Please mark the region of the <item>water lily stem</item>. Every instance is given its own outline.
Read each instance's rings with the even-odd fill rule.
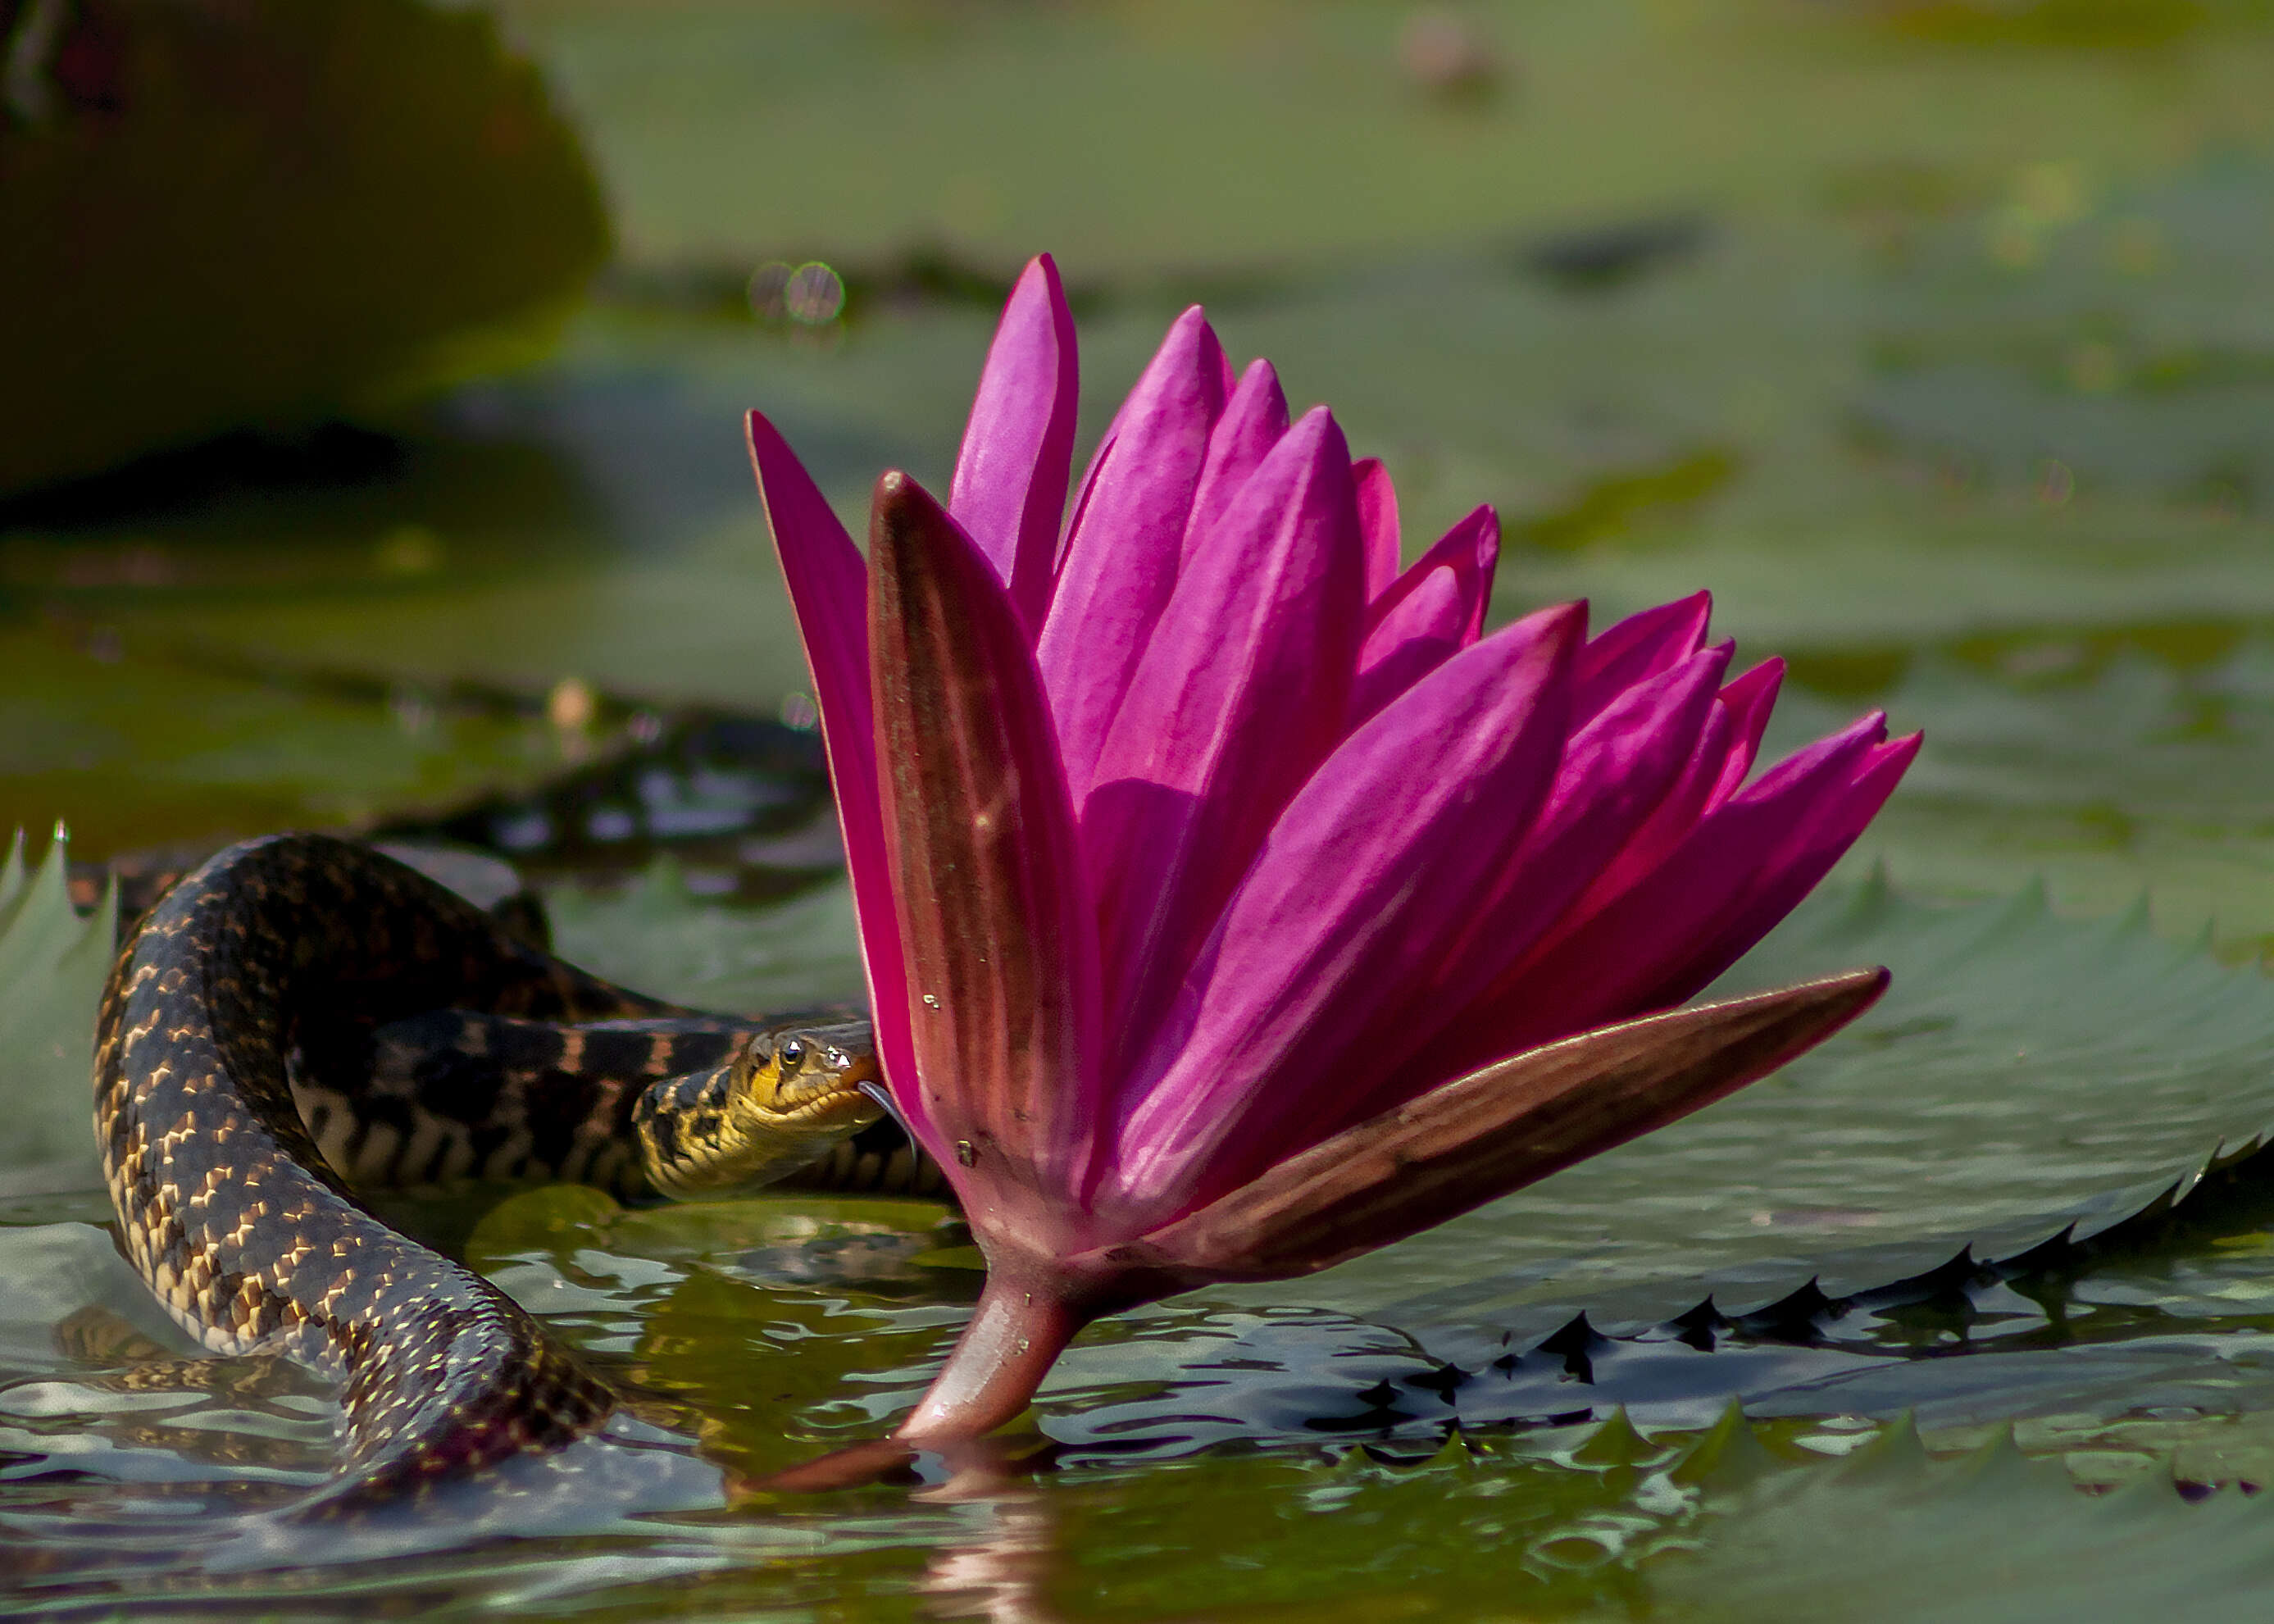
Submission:
[[[977,1437],[1022,1414],[1058,1355],[1091,1317],[1071,1307],[1059,1293],[992,1269],[977,1309],[929,1390],[893,1436],[912,1440]]]

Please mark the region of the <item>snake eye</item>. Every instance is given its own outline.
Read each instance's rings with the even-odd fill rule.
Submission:
[[[802,1038],[791,1037],[779,1044],[776,1053],[777,1064],[782,1071],[794,1071],[802,1067],[806,1058],[806,1049]]]

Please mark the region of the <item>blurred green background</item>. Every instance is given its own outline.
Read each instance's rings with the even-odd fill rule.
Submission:
[[[1847,1320],[1824,1365],[1741,1351],[1674,1383],[1558,1331],[1597,1387],[1524,1363],[1575,1308],[1758,1307],[1812,1276],[1842,1292],[2126,1213],[2274,1119],[2261,955],[2274,936],[2274,15],[2265,0],[1631,0],[1492,4],[509,0],[486,10],[386,0],[1,0],[0,829],[69,819],[80,858],[191,852],[267,828],[362,826],[544,781],[689,703],[807,718],[802,661],[739,440],[742,410],[764,409],[853,523],[885,465],[943,488],[1001,294],[1030,253],[1056,253],[1081,321],[1086,433],[1094,436],[1178,309],[1203,300],[1237,358],[1262,353],[1395,474],[1412,552],[1480,500],[1508,529],[1494,617],[1585,595],[1598,621],[1706,586],[1742,656],[1793,662],[1773,742],[1792,746],[1876,705],[1928,747],[1838,883],[1732,975],[1755,982],[1878,959],[1898,989],[1871,1020],[1772,1084],[1462,1222],[1311,1282],[1209,1295],[1094,1332],[1044,1398],[1065,1471],[984,1502],[899,1496],[757,1511],[434,1560],[416,1580],[461,1609],[769,1617],[2225,1618],[2274,1585],[2248,1502],[2178,1510],[2164,1479],[2264,1483],[2274,1468],[2274,1332],[2256,1209],[2109,1262],[2052,1307],[1999,1295]],[[630,1215],[576,1193],[524,1199],[483,1221],[469,1256],[722,1460],[762,1470],[876,1429],[964,1312],[971,1270],[922,1208],[781,1203]],[[315,1474],[331,1450],[324,1409],[207,1412],[166,1434],[58,1340],[80,1308],[143,1304],[94,1229],[106,1211],[79,1166],[0,1191],[1,1516],[35,1493],[12,1461],[115,1447],[122,1479],[241,1470],[209,1439],[256,1437]],[[841,887],[760,912],[703,900],[666,868],[614,893],[551,892],[563,946],[609,974],[721,1005],[783,1005],[856,985]],[[54,889],[0,876],[0,1032],[97,959]],[[1880,1422],[1915,1408],[1939,1458],[2008,1425],[2095,1488],[2134,1474],[2165,1500],[2090,1501],[2002,1455],[1936,1466]],[[1502,1363],[1548,1393],[1510,1435],[1478,1394]],[[70,1020],[38,1028],[61,1074],[79,1071]],[[349,1600],[415,1583],[377,1569],[340,1582]],[[1420,1415],[1449,1359],[1478,1376]],[[1709,1429],[1731,1391],[1761,1425]]]
[[[2249,945],[2274,929],[2274,772],[2259,744],[2274,721],[2274,24],[2247,0],[1727,0],[1416,8],[1376,4],[838,4],[516,0],[496,20],[549,84],[559,129],[476,15],[358,0],[360,34],[275,47],[292,71],[373,85],[260,119],[185,47],[98,106],[64,100],[0,137],[5,206],[36,217],[34,172],[141,173],[151,123],[210,193],[234,177],[259,198],[257,232],[103,213],[68,255],[11,255],[7,308],[41,311],[34,275],[102,282],[106,304],[28,320],[72,388],[16,393],[6,439],[19,446],[173,409],[169,455],[73,483],[20,488],[0,510],[0,824],[71,819],[83,856],[431,805],[557,763],[558,731],[443,693],[459,677],[536,695],[570,675],[637,700],[776,704],[802,678],[736,434],[744,406],[774,414],[849,515],[883,464],[943,482],[1000,288],[1029,252],[1053,251],[1080,297],[1092,432],[1178,307],[1204,299],[1238,355],[1270,354],[1299,400],[1325,400],[1397,475],[1414,545],[1479,499],[1499,504],[1512,538],[1495,613],[1584,593],[1608,616],[1707,584],[1744,655],[1788,654],[1803,685],[1788,737],[1873,703],[1932,743],[1869,846],[1908,884],[1971,895],[2044,871],[2061,905],[2105,912],[2150,887],[2159,921]],[[122,351],[102,336],[155,313],[172,337]],[[89,0],[84,9],[132,37],[142,13]],[[318,142],[301,129],[324,104],[351,121]],[[392,162],[417,183],[354,192]]]

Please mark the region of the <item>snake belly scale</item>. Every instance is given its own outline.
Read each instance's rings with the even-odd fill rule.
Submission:
[[[364,846],[325,837],[290,834],[237,845],[185,878],[150,912],[123,950],[101,1002],[94,1068],[96,1133],[127,1256],[173,1317],[214,1352],[280,1351],[339,1380],[345,1421],[343,1473],[305,1506],[312,1513],[368,1503],[527,1449],[556,1447],[588,1432],[614,1409],[613,1397],[507,1296],[468,1270],[389,1229],[358,1203],[352,1191],[476,1178],[591,1182],[628,1198],[732,1192],[794,1174],[922,1192],[937,1174],[911,1152],[855,1151],[847,1137],[879,1116],[866,1023],[841,1011],[764,1023],[700,1014],[623,989],[554,958],[425,876]]]

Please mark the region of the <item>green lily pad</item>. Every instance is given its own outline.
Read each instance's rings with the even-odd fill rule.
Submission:
[[[1826,1291],[1849,1291],[1931,1268],[1970,1242],[1980,1258],[2012,1255],[2074,1223],[2087,1234],[2191,1178],[2220,1147],[2241,1148],[2274,1124],[2274,994],[2255,969],[2227,966],[2202,948],[2159,939],[2140,910],[2117,920],[2074,923],[2052,912],[2036,889],[2004,902],[1950,908],[1916,901],[1879,881],[1818,893],[1714,989],[1747,990],[1873,961],[1894,969],[1894,989],[1879,1005],[1818,1051],[1732,1099],[1426,1236],[1297,1285],[1247,1289],[1242,1298],[1324,1304],[1412,1327],[1439,1319],[1542,1335],[1575,1312],[1652,1321],[1685,1311],[1711,1290],[1727,1309],[1757,1306],[1820,1274]]]
[[[20,831],[0,862],[0,1107],[6,1110],[9,1130],[0,1139],[0,1170],[37,1167],[60,1188],[79,1188],[97,1183],[89,1069],[96,1003],[112,958],[115,906],[109,894],[91,916],[82,919],[72,907],[65,887],[65,843],[58,834],[36,871],[26,868]]]
[[[1796,684],[1787,691],[1773,722],[1771,751],[1787,750],[1846,723],[1866,701],[1886,709],[1899,728],[1924,728],[1929,741],[1899,793],[1859,845],[1916,891],[1992,897],[2010,891],[2015,871],[2039,871],[2058,906],[2091,914],[2121,912],[2148,889],[2158,929],[2181,936],[2212,928],[2226,954],[2262,950],[2274,929],[2274,852],[2263,812],[2274,787],[2274,649],[2265,632],[2220,623],[2184,623],[2102,629],[2037,627],[1898,653],[1879,673],[1846,680],[1839,661],[1800,661],[1802,673],[1841,686],[1836,698]]]
[[[1945,1620],[1973,1624],[2007,1620],[2215,1620],[2255,1613],[2274,1576],[2274,1554],[2266,1540],[2274,1506],[2233,1490],[2190,1505],[2153,1473],[2104,1497],[2085,1496],[2059,1465],[2029,1460],[2002,1439],[1958,1463],[1931,1462],[1906,1429],[1897,1429],[1829,1470],[1776,1473],[1707,1512],[1690,1532],[1695,1549],[1646,1568],[1653,1599],[1671,1616],[1690,1620]]]
[[[2154,934],[2142,911],[2097,922],[2062,918],[2035,888],[2003,902],[1951,907],[1918,900],[1878,879],[1818,893],[1715,989],[1731,994],[1872,961],[1893,966],[1895,987],[1882,1004],[1822,1050],[1728,1101],[1435,1232],[1305,1282],[1209,1293],[1209,1301],[1304,1303],[1418,1326],[1445,1316],[1542,1332],[1578,1309],[1646,1320],[1683,1311],[1711,1289],[1733,1310],[1767,1301],[1820,1272],[1830,1292],[1872,1287],[1937,1264],[1969,1243],[1981,1257],[2013,1256],[2073,1223],[2081,1236],[2119,1220],[2274,1124],[2274,995],[2259,972]],[[779,909],[754,912],[704,906],[666,866],[614,898],[563,892],[553,899],[562,951],[631,984],[712,1006],[757,1011],[860,995],[856,945],[841,883]]]
[[[557,952],[608,978],[696,1007],[740,1013],[762,1014],[838,1003],[865,1003],[864,980],[847,885],[840,879],[799,898],[762,910],[727,909],[704,904],[687,891],[677,866],[666,857],[621,891],[607,896],[564,888],[547,896]]]

